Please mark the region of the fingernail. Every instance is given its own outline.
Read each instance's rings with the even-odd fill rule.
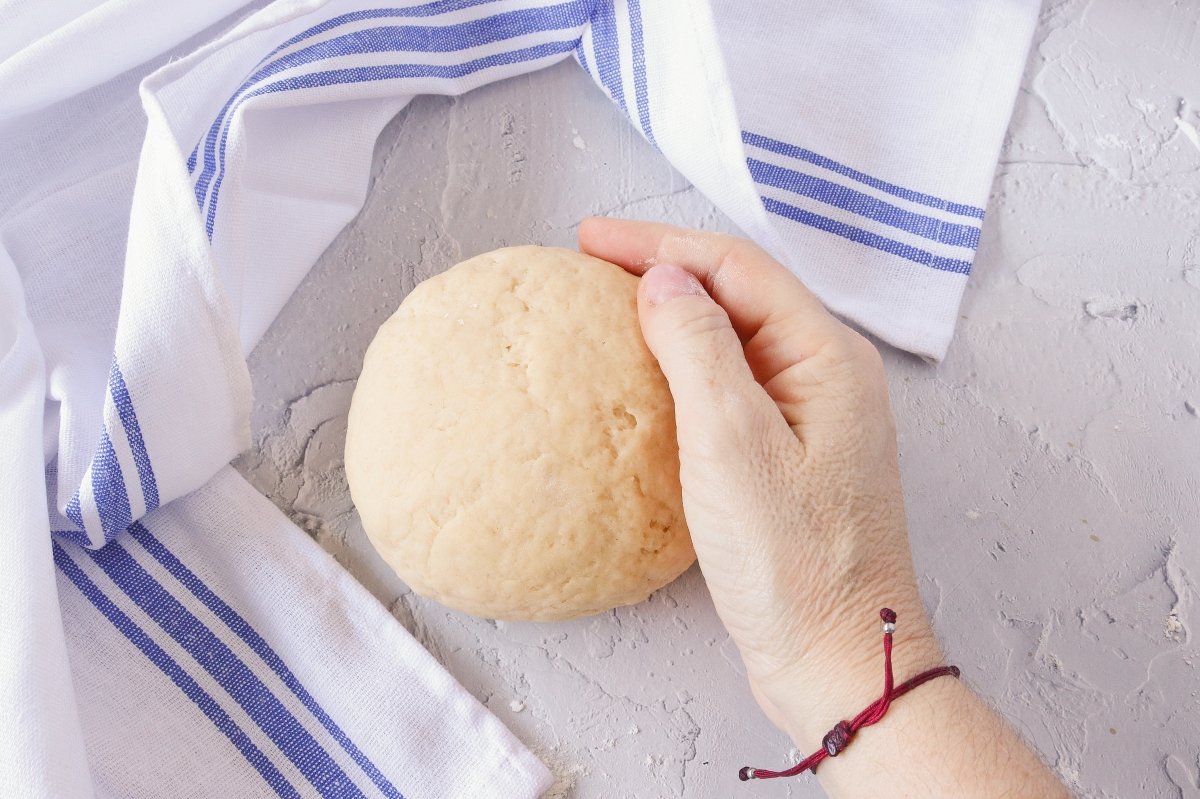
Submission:
[[[687,295],[706,296],[706,291],[697,279],[687,270],[672,264],[660,264],[653,267],[643,275],[645,298],[650,305],[656,307],[676,297]]]

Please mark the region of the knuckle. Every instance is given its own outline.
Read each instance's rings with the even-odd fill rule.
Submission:
[[[861,362],[864,367],[882,369],[883,365],[882,359],[879,349],[868,339],[857,331],[850,330],[851,348],[856,358]]]
[[[882,357],[878,349],[866,337],[847,327],[843,327],[842,334],[831,339],[823,349],[822,355],[832,375],[864,387],[875,386],[886,382],[885,372]]]
[[[721,249],[722,254],[711,275],[708,288],[713,291],[718,291],[726,284],[743,279],[746,271],[746,265],[764,260],[775,261],[771,256],[750,240],[721,233],[720,238],[714,240]]]

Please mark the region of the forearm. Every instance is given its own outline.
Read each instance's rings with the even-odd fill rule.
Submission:
[[[847,748],[836,758],[826,758],[816,772],[829,797],[903,797],[971,799],[1068,797],[1068,793],[1016,734],[961,681],[948,676],[935,679],[896,700],[879,723],[861,729]],[[823,735],[841,719],[849,718],[880,696],[883,671],[877,610],[864,607],[862,615],[872,620],[873,635],[863,639],[859,650],[873,654],[874,660],[836,650],[810,653],[804,684],[795,686],[794,701],[781,708],[787,731],[803,755],[819,747]],[[944,661],[920,612],[899,619],[893,657],[896,684]],[[907,621],[908,634],[901,633]]]

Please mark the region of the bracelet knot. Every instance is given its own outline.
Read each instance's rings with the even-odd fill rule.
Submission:
[[[822,738],[822,746],[829,757],[836,757],[847,747],[854,734],[848,721],[842,720]]]

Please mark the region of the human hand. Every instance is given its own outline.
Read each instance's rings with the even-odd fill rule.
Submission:
[[[821,703],[836,717],[880,690],[879,607],[890,606],[901,614],[896,639],[897,677],[902,680],[942,660],[922,609],[909,554],[893,423],[881,360],[874,345],[830,315],[797,278],[751,242],[727,236],[686,231],[655,224],[591,218],[579,228],[581,249],[642,275],[637,304],[645,339],[667,377],[675,402],[685,514],[703,573],[719,614],[741,652],[757,700],[774,722],[795,736],[819,735],[830,720]],[[812,719],[813,729],[793,729],[796,719]],[[820,687],[819,695],[796,688],[803,685]]]
[[[770,718],[806,752],[834,725],[880,696],[879,608],[889,606],[899,614],[893,658],[897,683],[941,663],[942,657],[921,604],[908,545],[894,428],[881,359],[872,344],[831,316],[795,276],[747,240],[638,222],[589,218],[579,229],[580,249],[642,275],[637,302],[644,337],[666,375],[675,403],[684,509],[698,559],[720,617],[739,648],[756,698]],[[819,774],[830,796],[955,797],[1066,797],[1063,787],[1003,722],[957,679],[936,679],[902,700],[833,762],[823,764]]]

